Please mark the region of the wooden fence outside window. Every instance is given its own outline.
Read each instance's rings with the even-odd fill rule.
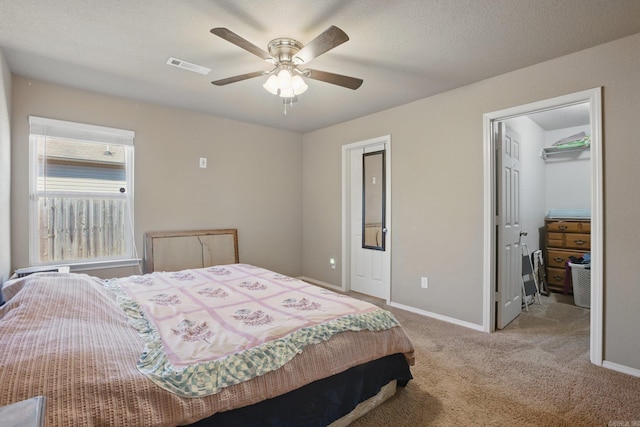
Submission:
[[[127,204],[125,198],[88,198],[84,197],[40,197],[38,201],[39,231],[39,261],[43,263],[121,257],[127,255]]]

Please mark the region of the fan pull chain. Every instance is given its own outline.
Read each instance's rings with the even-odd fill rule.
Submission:
[[[292,107],[293,101],[293,97],[289,97],[291,98],[283,98],[284,110],[284,115],[287,115],[287,100],[289,100],[289,103]]]

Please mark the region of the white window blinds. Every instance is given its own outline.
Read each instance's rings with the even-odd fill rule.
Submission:
[[[56,264],[84,264],[133,259],[135,251],[133,239],[133,141],[136,134],[132,131],[31,116],[29,120],[30,129],[31,213],[30,230],[31,238],[30,251],[31,265]]]
[[[29,116],[30,135],[39,135],[45,137],[55,137],[70,140],[108,144],[112,144],[133,145],[135,133],[133,131],[93,125],[58,120],[33,116]]]

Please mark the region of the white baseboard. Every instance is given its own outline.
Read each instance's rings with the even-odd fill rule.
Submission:
[[[387,304],[393,307],[432,318],[475,330],[483,332],[484,330],[482,326],[468,322],[434,313],[397,303],[388,301]],[[298,279],[315,284],[342,292],[343,290],[341,287],[304,276],[299,276]]]
[[[387,305],[397,308],[414,313],[439,320],[458,325],[464,327],[482,332],[485,332],[482,325],[475,324],[457,319],[435,313],[430,312],[401,304],[393,302],[391,302]]]
[[[603,361],[602,367],[612,370],[630,375],[637,377],[640,377],[640,370],[615,363],[607,361]]]
[[[343,292],[343,290],[341,287],[325,282],[314,279],[304,276],[298,276],[297,279],[305,281],[314,284],[324,287]]]

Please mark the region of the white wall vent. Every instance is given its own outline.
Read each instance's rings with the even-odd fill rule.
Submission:
[[[166,63],[170,65],[190,71],[195,72],[206,75],[212,70],[209,68],[192,63],[173,57],[169,57]]]

